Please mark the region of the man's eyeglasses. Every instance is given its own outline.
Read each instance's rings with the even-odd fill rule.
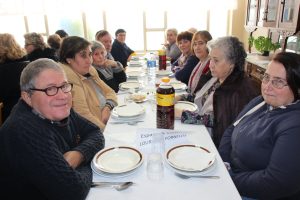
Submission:
[[[271,79],[270,75],[265,73],[262,78],[262,82],[263,84],[267,84],[270,80],[271,82],[271,83],[274,88],[281,89],[286,86],[288,86],[287,82],[286,81],[286,80],[279,78],[277,78]]]
[[[30,90],[37,91],[45,92],[47,96],[53,96],[57,94],[59,89],[63,90],[62,91],[62,92],[67,93],[71,91],[73,87],[73,84],[71,83],[67,83],[63,84],[64,85],[58,87],[54,86],[48,87],[44,89],[30,88]]]

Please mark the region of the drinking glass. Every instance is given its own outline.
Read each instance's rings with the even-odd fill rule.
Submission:
[[[162,157],[160,153],[151,153],[148,155],[147,164],[147,175],[148,179],[154,181],[158,181],[162,179],[164,174],[164,169]]]
[[[163,154],[164,156],[165,150],[165,141],[163,133],[157,132],[158,133],[153,133],[152,136],[151,149],[151,153],[156,153]]]

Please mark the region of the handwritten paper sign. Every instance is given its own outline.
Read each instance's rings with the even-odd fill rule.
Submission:
[[[142,152],[147,153],[151,153],[152,137],[155,134],[162,134],[164,138],[165,144],[165,150],[167,150],[174,146],[182,144],[190,144],[189,139],[188,141],[187,135],[191,133],[192,132],[184,131],[179,131],[163,129],[140,128],[137,130],[137,134],[136,145]]]

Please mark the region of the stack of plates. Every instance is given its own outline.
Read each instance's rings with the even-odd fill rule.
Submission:
[[[185,86],[187,85],[181,82],[177,81],[175,82],[170,82],[170,83],[173,87],[174,89],[178,91],[179,90],[185,90],[187,86]]]
[[[158,70],[160,71],[156,71],[156,75],[159,76],[168,76],[172,74],[172,71],[164,70]]]
[[[140,59],[140,57],[138,56],[131,56],[131,62],[134,61],[139,61]]]
[[[134,102],[128,104],[115,107],[112,112],[112,117],[118,119],[126,121],[135,120],[133,119],[138,119],[143,116],[145,112],[145,108],[141,105],[137,104]]]
[[[121,177],[129,175],[135,172],[142,164],[144,159],[142,153],[136,149],[131,147],[125,146],[119,146],[121,147],[117,147],[107,148],[102,150],[95,155],[93,159],[91,164],[92,170],[96,173],[101,176],[108,177]]]
[[[140,89],[142,87],[141,83],[140,83],[136,81],[129,81],[121,83],[120,83],[119,87],[121,90],[136,89]]]
[[[139,61],[132,61],[134,60],[130,61],[128,66],[131,67],[142,67],[143,65],[143,63]]]
[[[216,155],[205,148],[200,146],[192,145],[180,145],[174,147],[167,151],[166,156],[166,160],[172,170],[176,171],[178,173],[185,175],[191,175],[195,176],[205,174],[210,172],[213,170],[213,166],[215,166]]]
[[[143,76],[146,74],[144,72],[140,71],[130,71],[126,72],[126,74],[129,78],[132,77],[138,77]]]

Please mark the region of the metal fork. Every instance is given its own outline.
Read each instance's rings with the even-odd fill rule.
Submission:
[[[144,122],[140,120],[141,121],[114,121],[109,123],[114,124],[122,124],[135,125],[140,122]]]

